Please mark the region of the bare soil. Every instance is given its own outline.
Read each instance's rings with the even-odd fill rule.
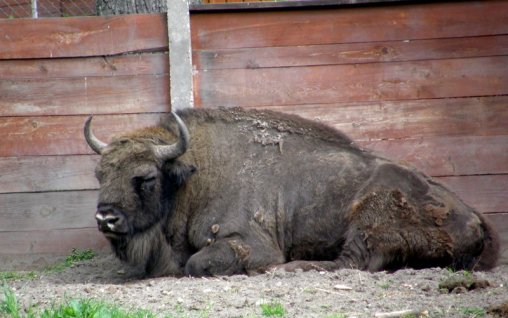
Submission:
[[[95,298],[119,305],[123,308],[144,308],[165,317],[263,317],[261,303],[280,303],[284,309],[286,317],[507,317],[508,299],[508,265],[503,265],[490,272],[452,272],[446,269],[435,268],[420,270],[405,269],[392,273],[381,272],[375,273],[346,269],[333,272],[294,272],[275,271],[255,276],[238,275],[229,277],[195,278],[186,277],[180,278],[169,277],[153,279],[142,279],[139,272],[128,268],[109,255],[102,255],[90,261],[79,263],[61,272],[42,274],[33,280],[15,280],[7,283],[23,306],[45,307],[66,299]]]

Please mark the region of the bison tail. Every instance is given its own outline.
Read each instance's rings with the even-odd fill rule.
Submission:
[[[489,221],[487,221],[483,215],[480,215],[482,222],[484,234],[484,245],[478,262],[474,269],[477,270],[490,270],[494,268],[497,264],[499,258],[500,252],[500,240],[498,234],[494,229]]]

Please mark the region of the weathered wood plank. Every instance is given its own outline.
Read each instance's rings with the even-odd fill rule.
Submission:
[[[366,141],[358,141],[357,144],[378,154],[397,161],[411,165],[433,176],[451,176],[493,174],[508,174],[508,134],[500,136],[443,136],[427,138]]]
[[[422,4],[409,6],[398,6],[317,10],[228,13],[196,13],[191,15],[191,29],[193,33],[193,47],[200,49],[205,49],[324,44],[422,39],[507,34],[508,5],[502,1],[471,1],[469,2]],[[146,15],[129,15],[109,17],[79,17],[67,18],[63,21],[51,19],[40,19],[26,23],[23,19],[0,20],[0,37],[2,41],[0,48],[0,59],[43,58],[110,55],[143,50],[165,50],[167,46],[167,32],[165,14],[148,14]],[[307,36],[301,38],[302,27],[309,31]],[[361,28],[363,32],[352,32]],[[378,18],[372,19],[372,14]],[[477,14],[480,10],[484,14]]]
[[[395,139],[412,139],[440,135],[468,136],[503,135],[508,135],[508,96],[494,96],[492,97],[412,100],[400,101],[350,102],[338,102],[327,104],[316,104],[277,106],[258,107],[279,111],[296,114],[309,119],[321,121],[344,132],[357,141],[365,141]]]
[[[201,4],[198,3],[191,5],[191,11],[200,12],[205,12],[231,10],[257,10],[270,9],[285,8],[302,9],[314,7],[320,7],[326,10],[326,7],[349,6],[354,6],[378,4],[389,4],[395,2],[400,2],[400,0],[332,0],[315,0],[311,1],[305,0],[277,1],[271,0],[203,0]],[[207,4],[215,4],[211,6]]]
[[[508,264],[508,213],[498,213],[494,214],[486,214],[487,218],[492,224],[497,231],[500,237],[501,247],[501,256],[499,262],[501,264]]]
[[[504,35],[492,36],[453,38],[397,41],[317,45],[282,46],[253,48],[202,50],[195,50],[193,60],[197,69],[259,68],[270,67],[286,67],[365,63],[392,62],[473,57],[508,55],[508,36]]]
[[[22,231],[20,232],[62,229],[76,229],[92,227],[96,227],[96,222],[94,218],[96,202],[97,202],[97,191],[92,190],[86,191],[47,192],[41,193],[22,193],[0,194],[0,205],[4,208],[0,216],[0,233],[5,232]]]
[[[19,231],[43,229],[70,228],[84,227],[93,225],[93,212],[95,208],[96,194],[94,190],[81,191],[52,192],[38,193],[12,193],[0,194],[0,201],[3,211],[0,215],[0,231]],[[435,177],[436,180],[446,185],[467,203],[484,213],[499,213],[508,211],[508,202],[506,198],[508,194],[508,175],[499,175],[460,176],[448,177]],[[93,178],[91,171],[88,178]]]
[[[169,80],[167,75],[138,75],[136,76],[101,77],[86,77],[51,79],[40,80],[36,78],[30,79],[8,79],[0,81],[0,116],[64,115],[88,114],[152,112],[170,111],[168,85]]]
[[[508,94],[508,56],[495,57],[406,62],[370,64],[277,68],[217,70],[200,71],[197,76],[198,83],[196,92],[200,97],[196,102],[198,107],[233,106],[247,106],[293,105],[355,101],[400,100],[455,97],[499,95]]]
[[[139,75],[167,75],[169,71],[168,68],[168,57],[167,53],[155,53],[143,54],[137,54],[114,56],[50,59],[0,60],[0,78],[4,79],[21,79],[76,78],[80,78],[96,76],[111,77],[111,80],[117,80],[116,76]]]
[[[86,143],[83,134],[83,127],[87,116],[48,116],[46,117],[0,117],[0,136],[4,136],[0,140],[0,157],[30,156],[37,155],[61,155],[92,154],[93,152]],[[99,116],[94,117],[94,131],[98,138],[107,141],[112,135],[124,132],[128,130],[149,126],[158,123],[160,116],[157,112],[148,114]]]
[[[501,1],[470,1],[468,2],[457,2],[405,5],[353,8],[341,8],[322,10],[267,11],[259,12],[226,12],[201,14],[197,13],[192,15],[193,48],[198,49],[243,48],[343,43],[443,38],[504,34],[508,34],[508,3]],[[304,29],[306,36],[301,36]]]
[[[362,141],[363,145],[376,144],[371,142],[379,140],[401,139],[400,143],[409,138],[412,145],[416,145],[424,139],[436,136],[501,136],[508,135],[508,96],[496,97],[410,101],[397,103],[389,102],[377,103],[314,105],[279,107],[270,107],[272,109],[295,113],[308,118],[321,120],[345,132],[357,141]],[[83,154],[90,153],[84,143],[81,130],[85,116],[52,116],[50,117],[0,117],[0,133],[4,136],[0,141],[0,156],[33,155]],[[98,134],[107,137],[112,132],[123,132],[131,128],[155,123],[160,113],[112,117],[107,124],[97,119]],[[102,108],[102,104],[93,104],[88,109],[88,114],[111,110]],[[439,141],[430,140],[428,146],[439,143],[443,149],[446,145],[446,140]],[[118,106],[117,111],[122,112],[127,111]],[[65,111],[72,112],[72,106]],[[127,118],[128,125],[121,118]],[[503,169],[496,165],[493,169]],[[395,145],[396,149],[405,146]],[[392,145],[386,145],[387,150]],[[424,144],[421,149],[426,149]]]
[[[167,29],[165,15],[159,14],[147,14],[145,15],[125,15],[101,17],[71,17],[64,19],[40,19],[27,21],[22,19],[12,19],[0,20],[0,59],[44,58],[111,55],[144,50],[162,50],[167,49]]]
[[[358,142],[359,145],[396,161],[411,165],[433,176],[450,176],[496,174],[508,174],[508,135],[502,136],[449,136],[409,140],[405,139]],[[78,155],[76,156],[46,156],[10,157],[0,158],[0,193],[79,190],[96,189],[98,185],[93,173],[98,160],[98,155]],[[102,130],[101,126],[96,130]]]
[[[38,254],[67,255],[75,248],[80,249],[91,248],[95,248],[99,249],[104,247],[107,243],[103,235],[97,229],[97,227],[79,229],[63,229],[32,231],[28,231],[0,232],[0,255],[4,255],[8,254],[13,255]]]
[[[97,198],[97,190],[81,191],[50,192],[38,193],[20,193],[0,194],[0,205],[4,208],[0,216],[0,232],[49,230],[94,227],[96,222],[93,217]],[[480,176],[435,177],[436,180],[446,185],[467,203],[483,213],[502,213],[508,211],[508,203],[505,199],[508,195],[508,175],[484,175]]]
[[[19,231],[12,229],[8,231],[0,231],[0,255],[26,255],[30,254],[34,255],[41,254],[64,255],[68,254],[74,248],[90,248],[99,249],[107,245],[103,237],[97,230],[95,226],[80,228],[44,229],[25,230]],[[489,219],[493,220],[494,225],[499,231],[503,244],[504,253],[506,254],[507,243],[506,234],[507,217],[508,213],[495,213],[487,215]],[[79,218],[93,217],[93,207],[88,206],[93,200],[89,199],[86,207],[79,209],[84,214]],[[26,206],[24,209],[25,213],[30,213],[34,211],[48,212],[37,208],[33,205],[20,203]],[[33,228],[28,221],[38,219],[33,215],[22,215],[17,218],[24,218],[24,221],[28,222],[27,227]],[[74,203],[69,203],[67,195],[60,204],[67,205],[74,205],[73,211],[80,208]],[[44,222],[44,217],[39,217],[39,222],[42,219],[44,227],[58,226],[58,223]],[[72,221],[67,215],[60,214],[65,220]],[[53,210],[48,210],[50,214],[56,212]],[[37,194],[28,194],[28,196],[33,196]],[[1,198],[6,195],[0,195]],[[21,198],[18,202],[22,202]]]
[[[478,210],[484,213],[495,212],[508,212],[508,203],[506,199],[508,196],[508,175],[485,175],[483,176],[462,176],[458,177],[454,176],[446,177],[437,177],[436,179],[454,191],[467,203]]]
[[[94,176],[94,171],[99,159],[99,155],[79,155],[77,156],[41,156],[19,157],[0,157],[0,193],[29,192],[56,191],[81,190],[98,189],[98,184]]]

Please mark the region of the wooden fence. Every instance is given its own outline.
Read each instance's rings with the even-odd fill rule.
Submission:
[[[508,1],[455,1],[421,4],[332,7],[227,11],[192,11],[191,19],[196,107],[240,106],[279,110],[323,121],[344,131],[361,145],[398,160],[411,163],[450,187],[469,203],[487,215],[502,234],[504,263],[508,260]],[[165,14],[26,20],[0,20],[0,176],[0,268],[23,268],[52,261],[55,255],[66,255],[73,248],[105,248],[106,242],[98,232],[93,218],[98,184],[92,174],[97,160],[83,139],[82,126],[88,114],[97,114],[93,124],[99,138],[107,140],[111,134],[155,123],[161,113],[169,110],[167,35]]]

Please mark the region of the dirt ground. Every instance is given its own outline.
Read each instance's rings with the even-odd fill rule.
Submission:
[[[136,271],[126,268],[110,255],[103,255],[92,260],[80,263],[59,273],[46,273],[33,280],[8,281],[7,285],[14,291],[22,305],[46,306],[64,299],[95,298],[129,308],[133,306],[148,309],[162,317],[263,317],[261,304],[280,303],[284,309],[285,317],[507,317],[508,313],[497,315],[490,309],[508,301],[508,265],[503,265],[490,272],[452,272],[446,269],[402,270],[392,273],[381,272],[373,273],[347,269],[334,272],[320,272],[316,271],[291,273],[277,271],[250,277],[241,275],[226,277],[202,278],[173,278],[141,279]]]

